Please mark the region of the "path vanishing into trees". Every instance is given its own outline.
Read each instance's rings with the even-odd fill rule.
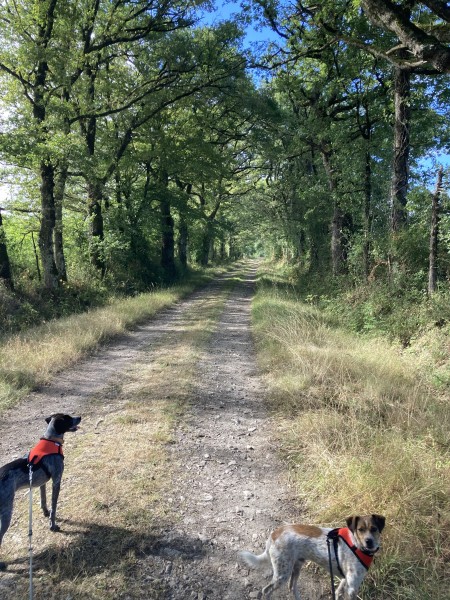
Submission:
[[[66,471],[62,489],[59,516],[62,534],[47,534],[37,509],[35,539],[37,584],[41,598],[54,598],[69,589],[69,548],[72,562],[92,545],[91,563],[82,568],[67,598],[97,598],[214,599],[231,600],[258,598],[264,581],[262,576],[239,565],[235,557],[240,549],[262,550],[270,530],[282,523],[300,518],[273,440],[273,422],[265,407],[263,379],[258,371],[250,326],[250,308],[255,284],[257,263],[248,262],[174,306],[56,378],[48,387],[31,395],[19,406],[2,416],[0,431],[0,449],[3,462],[22,455],[42,433],[44,416],[61,411],[83,415],[83,431],[66,438]],[[108,505],[125,507],[136,498],[127,492],[127,477],[132,478],[134,467],[125,450],[139,434],[138,421],[130,418],[131,379],[137,385],[156,377],[155,365],[164,357],[163,381],[169,386],[179,374],[175,360],[172,373],[169,357],[177,355],[176,344],[187,344],[194,330],[202,331],[205,315],[215,305],[214,322],[189,365],[188,397],[169,443],[165,445],[167,482],[154,509],[149,505],[147,518],[152,522],[151,535],[128,537],[126,522],[121,523],[124,507],[118,512],[114,522],[116,543],[120,536],[127,539],[126,551],[133,559],[121,575],[123,585],[121,591],[92,591],[82,578],[117,576],[121,557],[111,552],[112,526],[99,529],[102,516],[91,515],[88,507],[79,519],[71,513],[72,502],[84,503],[84,496],[96,495],[95,489],[85,489],[93,479],[108,477],[107,468],[97,470],[92,455],[102,443],[107,458],[108,437],[113,437],[119,463],[123,461],[128,476],[117,470],[117,486],[109,492]],[[26,584],[27,526],[24,509],[16,507],[14,522],[4,541],[4,550],[10,563],[8,571],[0,576],[0,591],[7,590],[11,599],[19,598]],[[326,583],[302,579],[305,598],[328,598]],[[61,544],[57,570],[49,563],[46,547]],[[143,471],[158,478],[158,469],[149,464]],[[163,505],[165,517],[155,519],[152,511],[160,510]],[[44,583],[49,574],[52,581],[51,591]],[[286,590],[278,598],[289,598]],[[178,395],[172,390],[165,395]],[[147,395],[144,402],[153,402]],[[18,498],[17,505],[26,503]]]

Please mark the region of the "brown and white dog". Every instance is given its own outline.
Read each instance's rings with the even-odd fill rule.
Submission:
[[[295,600],[301,600],[298,588],[298,580],[301,568],[306,561],[313,561],[329,571],[329,556],[327,538],[330,532],[336,542],[330,541],[331,562],[333,574],[342,575],[343,578],[337,590],[337,599],[356,600],[358,591],[365,576],[372,557],[380,546],[380,536],[385,524],[385,519],[382,515],[373,514],[365,516],[352,516],[347,519],[347,528],[336,530],[309,525],[294,524],[280,527],[272,532],[267,542],[265,551],[260,556],[244,551],[239,553],[242,560],[251,567],[265,567],[272,566],[273,572],[272,582],[263,589],[263,596],[270,599],[273,591],[289,581],[289,588],[292,592]]]

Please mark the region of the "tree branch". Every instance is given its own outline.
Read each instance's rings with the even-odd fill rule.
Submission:
[[[402,7],[394,3],[390,0],[361,0],[361,5],[371,21],[394,33],[398,38],[414,55],[419,61],[418,65],[429,64],[435,68],[440,72],[445,73],[450,72],[450,49],[439,42],[436,37],[427,33],[411,22],[408,14]]]

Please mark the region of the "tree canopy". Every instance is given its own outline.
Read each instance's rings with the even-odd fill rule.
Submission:
[[[204,19],[210,5],[202,2],[167,1],[45,0],[4,1],[1,7],[0,89],[1,95],[0,150],[3,182],[11,192],[0,202],[0,277],[8,288],[34,285],[52,292],[78,281],[95,280],[128,292],[174,278],[193,263],[207,264],[249,254],[282,257],[301,266],[306,272],[365,281],[381,271],[423,273],[433,289],[449,275],[449,242],[444,169],[435,188],[435,174],[449,147],[448,76],[450,68],[449,10],[446,2],[382,1],[285,2],[264,0],[241,7],[241,12],[225,20]],[[255,31],[271,31],[270,43],[245,44],[245,29],[250,23]]]

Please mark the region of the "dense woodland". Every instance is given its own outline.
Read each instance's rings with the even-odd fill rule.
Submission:
[[[251,254],[286,260],[311,281],[357,286],[376,281],[413,286],[418,294],[446,290],[450,268],[450,235],[445,166],[449,141],[450,7],[443,1],[384,0],[283,2],[275,0],[244,1],[236,15],[221,21],[208,2],[125,0],[17,0],[5,0],[0,6],[0,75],[1,97],[0,150],[3,196],[0,213],[0,269],[3,325],[14,312],[23,323],[33,322],[35,298],[74,299],[78,307],[86,306],[105,290],[128,294],[177,278],[193,263],[203,266]],[[251,26],[261,31],[261,43],[246,41],[245,32]]]

